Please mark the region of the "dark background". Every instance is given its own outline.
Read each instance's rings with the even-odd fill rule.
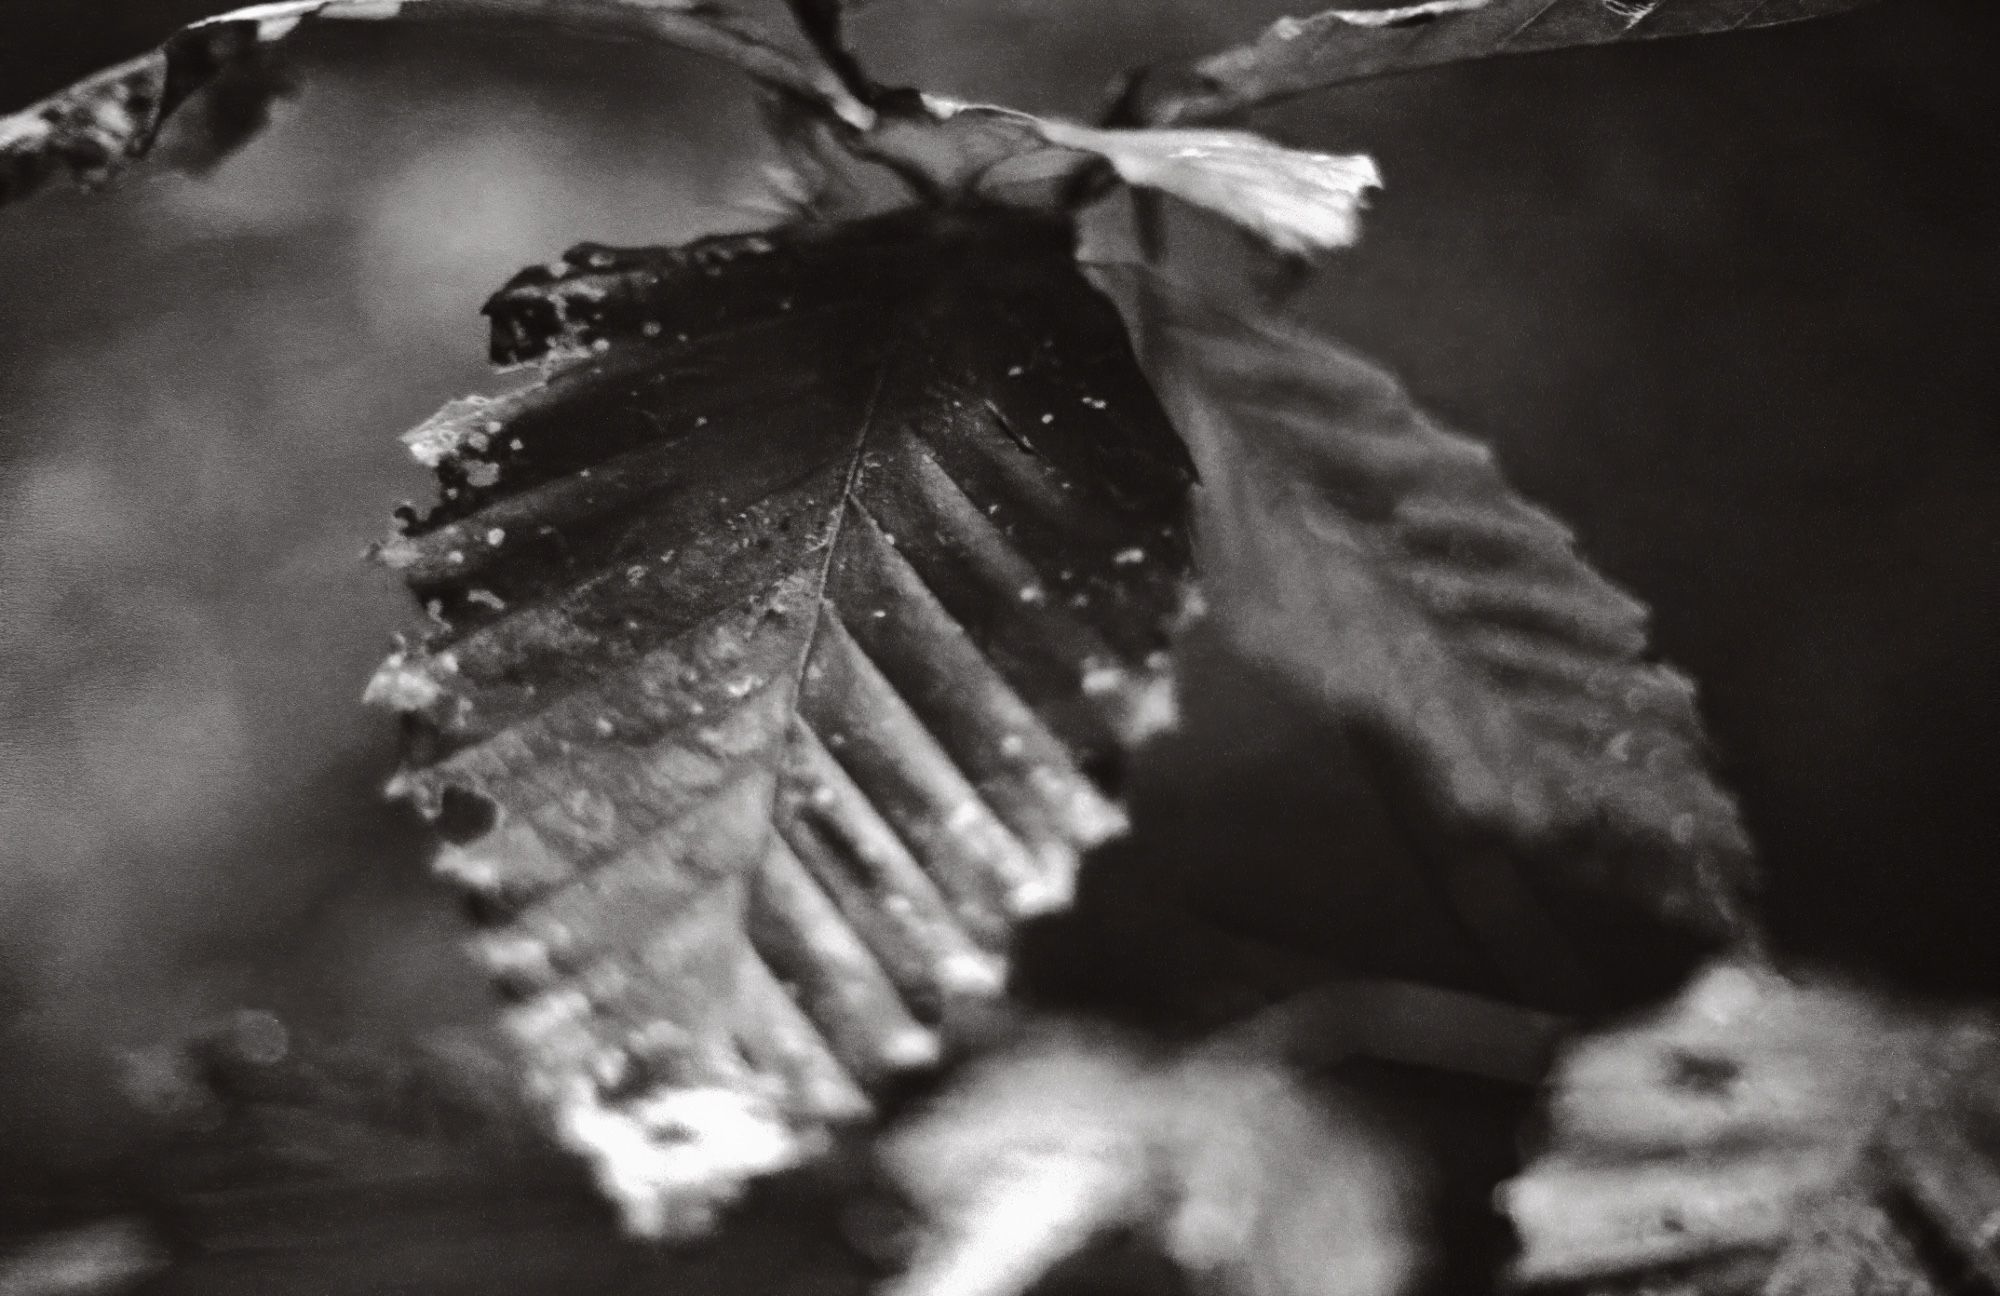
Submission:
[[[358,706],[360,689],[409,611],[392,580],[358,560],[397,500],[426,490],[395,434],[483,379],[480,299],[514,270],[579,240],[661,242],[758,223],[750,113],[727,71],[640,48],[371,30],[307,50],[305,88],[267,134],[208,178],[156,177],[95,196],[56,192],[0,213],[0,912],[0,1140],[74,1160],[123,1138],[106,1058],[234,1004],[258,1003],[337,1028],[474,1020],[485,1000],[454,952],[453,914],[422,880],[423,839],[375,796],[394,754],[388,719]],[[1350,87],[1268,113],[1261,124],[1291,143],[1374,152],[1387,178],[1362,244],[1309,293],[1308,308],[1462,428],[1492,438],[1517,482],[1576,526],[1590,555],[1656,607],[1660,648],[1698,678],[1727,778],[1742,794],[1772,875],[1772,912],[1789,945],[1938,988],[2000,990],[2000,876],[1992,823],[2000,476],[1994,324],[2000,301],[2000,8],[1985,0],[1897,0],[1835,21],[1735,37],[1505,60]],[[1083,115],[1122,67],[1249,34],[1283,5],[1187,0],[874,0],[855,24],[864,59],[886,80]],[[0,0],[0,109],[15,108],[221,4]],[[1252,726],[1216,747],[1217,769],[1248,760],[1270,735]]]

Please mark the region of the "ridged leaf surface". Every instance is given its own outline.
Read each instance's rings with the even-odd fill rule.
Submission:
[[[1583,561],[1570,530],[1510,487],[1486,446],[1439,425],[1388,374],[1293,322],[1244,315],[1210,298],[1148,275],[1126,280],[1152,340],[1146,364],[1196,460],[1203,484],[1201,585],[1221,632],[1304,702],[1370,736],[1395,759],[1386,781],[1415,790],[1406,818],[1459,920],[1526,1000],[1569,1010],[1617,1006],[1617,981],[1645,982],[1685,948],[1755,939],[1743,902],[1753,876],[1748,841],[1733,800],[1714,778],[1690,680],[1652,657],[1645,606]]]
[[[474,894],[490,923],[480,949],[520,1001],[511,1014],[536,1087],[643,1229],[694,1230],[742,1178],[794,1162],[822,1124],[864,1114],[870,1085],[937,1056],[933,1024],[955,998],[997,993],[1013,921],[1065,903],[1081,853],[1124,826],[1115,792],[1122,752],[1163,716],[1166,628],[1181,599],[1187,461],[1135,368],[1116,314],[1074,271],[1065,226],[1019,217],[909,215],[813,232],[715,239],[670,252],[580,248],[558,267],[529,271],[491,303],[499,359],[553,363],[554,372],[500,399],[456,403],[409,438],[444,481],[444,503],[382,548],[442,624],[383,668],[372,691],[411,717],[414,759],[398,784],[454,838],[440,866]]]

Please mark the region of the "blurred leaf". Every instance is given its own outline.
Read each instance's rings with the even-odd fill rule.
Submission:
[[[1038,1021],[955,1076],[953,1086],[884,1139],[881,1160],[918,1216],[909,1263],[886,1290],[897,1296],[1018,1296],[1031,1291],[1103,1290],[1091,1281],[1089,1244],[1105,1237],[1131,1237],[1174,1262],[1181,1280],[1109,1290],[1176,1290],[1188,1285],[1229,1293],[1319,1292],[1335,1296],[1386,1296],[1419,1290],[1428,1258],[1421,1215],[1429,1168],[1383,1109],[1355,1091],[1312,1082],[1269,1056],[1168,1048],[1092,1025]],[[1113,1276],[1133,1266],[1129,1251],[1100,1260]]]
[[[855,126],[866,127],[874,118],[829,69],[802,64],[719,6],[703,0],[288,0],[248,7],[189,25],[152,52],[112,68],[0,121],[0,204],[24,196],[60,174],[91,184],[104,182],[152,150],[166,122],[197,94],[233,87],[237,98],[246,79],[254,80],[271,47],[325,20],[425,20],[452,23],[524,23],[595,33],[659,40],[732,63],[764,84],[819,106]],[[241,126],[257,117],[238,101],[227,117],[233,129],[215,131],[217,147],[233,147],[250,133]]]
[[[167,1141],[145,1176],[155,1190],[166,1196],[232,1191],[319,1179],[462,1174],[512,1165],[549,1164],[554,1158],[505,1065],[497,1040],[474,1030],[336,1040],[296,1031],[266,1012],[241,1011],[184,1041],[137,1052],[127,1057],[121,1084],[127,1096],[156,1120]]]
[[[1728,32],[1805,20],[1855,9],[1872,0],[1434,0],[1391,8],[1327,10],[1309,17],[1280,19],[1252,41],[1178,66],[1143,69],[1128,92],[1124,115],[1144,124],[1164,125],[1216,120],[1296,95],[1353,80],[1492,56],[1673,36]]]
[[[444,624],[428,643],[392,658],[370,691],[410,715],[414,745],[399,790],[436,818],[450,845],[439,862],[492,921],[478,948],[520,1003],[509,1015],[536,1090],[642,1231],[697,1232],[744,1180],[809,1155],[826,1123],[866,1114],[869,1086],[937,1056],[933,1025],[950,1002],[997,993],[1014,920],[1067,902],[1080,853],[1124,827],[1115,792],[1124,749],[1170,716],[1163,651],[1185,568],[1186,460],[1133,362],[1115,311],[1077,275],[1067,225],[1006,214],[905,213],[871,222],[706,240],[675,251],[578,248],[559,267],[528,270],[491,302],[497,360],[552,364],[546,379],[489,402],[457,402],[410,439],[444,484],[444,504],[381,549]]]
[[[130,1217],[116,1217],[42,1236],[0,1252],[0,1292],[8,1296],[111,1296],[134,1289],[169,1263],[165,1246],[142,1222]]]
[[[1522,1238],[1516,1280],[1608,1292],[1648,1287],[1663,1274],[1680,1274],[1690,1292],[1759,1291],[1795,1296],[1839,1291],[1920,1293],[1958,1290],[1967,1271],[2000,1281],[1990,1224],[2000,1210],[2000,1035],[1988,1018],[1893,1002],[1853,987],[1793,982],[1764,971],[1726,964],[1711,970],[1649,1020],[1577,1040],[1555,1066],[1545,1149],[1502,1193],[1501,1202]]]
[[[1648,658],[1646,609],[1579,558],[1570,531],[1510,489],[1485,446],[1437,426],[1387,374],[1304,330],[1273,318],[1251,319],[1143,273],[1129,281],[1158,349],[1144,360],[1196,461],[1201,486],[1201,585],[1220,631],[1304,698],[1378,736],[1416,775],[1426,804],[1412,822],[1439,821],[1457,837],[1438,864],[1457,914],[1533,998],[1573,1011],[1599,997],[1605,974],[1662,954],[1639,934],[1673,934],[1699,945],[1753,938],[1739,905],[1751,877],[1750,849],[1733,801],[1711,777],[1691,683]],[[1594,971],[1581,981],[1555,936],[1563,927]]]
[[[54,1232],[59,1225],[121,1213],[130,1239],[144,1242],[158,1272],[145,1289],[184,1292],[308,1292],[329,1296],[414,1292],[435,1296],[505,1296],[510,1293],[753,1290],[779,1296],[861,1296],[866,1274],[836,1229],[844,1184],[836,1172],[773,1187],[709,1247],[667,1250],[625,1237],[580,1167],[554,1144],[521,1092],[503,1041],[484,1029],[405,1032],[392,1027],[330,1037],[285,1026],[266,1013],[247,1010],[203,1029],[193,1039],[128,1056],[125,1091],[156,1118],[162,1138],[135,1149],[104,1174],[44,1185],[29,1199],[0,1190],[0,1256],[24,1262],[14,1269],[0,1262],[0,1280],[48,1277],[51,1261],[86,1262],[72,1243],[94,1235]],[[40,1219],[41,1244],[18,1246]]]

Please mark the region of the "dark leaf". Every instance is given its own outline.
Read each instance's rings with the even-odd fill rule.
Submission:
[[[1416,774],[1425,808],[1411,820],[1439,824],[1456,839],[1443,847],[1444,892],[1526,998],[1573,1011],[1616,1001],[1601,978],[1646,955],[1625,931],[1680,932],[1695,946],[1750,938],[1738,904],[1751,876],[1748,844],[1734,804],[1710,776],[1690,682],[1648,658],[1646,609],[1580,560],[1568,529],[1512,492],[1484,446],[1436,425],[1386,373],[1299,328],[1273,319],[1251,320],[1141,275],[1135,305],[1158,344],[1145,359],[1203,480],[1201,584],[1221,632],[1305,699],[1377,736]],[[1561,939],[1537,934],[1545,904],[1593,970],[1579,975]]]
[[[520,1003],[510,1014],[536,1089],[641,1229],[691,1232],[745,1178],[798,1161],[826,1123],[865,1114],[869,1086],[936,1056],[935,1022],[953,1000],[997,992],[1013,921],[1066,902],[1080,853],[1124,826],[1115,791],[1123,751],[1167,713],[1164,646],[1185,571],[1187,462],[1134,364],[1116,313],[1075,271],[1067,226],[1018,216],[904,214],[857,225],[715,239],[664,252],[578,248],[558,268],[527,271],[491,302],[497,360],[554,364],[548,378],[490,403],[457,403],[410,438],[445,483],[443,504],[381,550],[447,627],[386,665],[371,692],[410,714],[416,744],[399,789],[435,816],[450,841],[441,862],[494,924],[479,947]]]
[[[1330,9],[1310,17],[1281,19],[1253,40],[1177,67],[1143,70],[1129,93],[1123,112],[1138,122],[1156,125],[1213,121],[1309,91],[1364,78],[1491,56],[1663,37],[1728,32],[1804,20],[1856,9],[1871,0],[1433,0],[1390,8]]]
[[[334,20],[417,20],[481,24],[533,24],[587,33],[655,39],[731,62],[765,84],[864,128],[874,115],[848,92],[829,69],[802,64],[723,9],[704,0],[291,0],[245,8],[189,25],[150,53],[98,74],[38,104],[0,119],[0,204],[27,195],[62,174],[84,183],[102,183],[151,151],[168,119],[198,94],[221,92],[231,103],[226,122],[214,132],[218,150],[239,145],[259,118],[260,98],[244,95],[246,85],[257,85],[271,47],[320,22]]]
[[[1989,1018],[1894,1002],[1852,987],[1794,982],[1760,970],[1724,965],[1700,977],[1677,1001],[1641,1023],[1581,1039],[1557,1062],[1548,1109],[1548,1146],[1501,1195],[1523,1244],[1516,1279],[1595,1291],[1658,1290],[1664,1275],[1682,1273],[1688,1292],[1921,1293],[1958,1290],[1969,1272],[2000,1281],[1991,1229],[2000,1200],[2000,1036]]]

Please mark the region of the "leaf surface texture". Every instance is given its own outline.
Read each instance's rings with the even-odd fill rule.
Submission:
[[[1750,848],[1734,802],[1713,778],[1691,682],[1651,658],[1646,608],[1583,561],[1569,529],[1511,489],[1485,446],[1438,425],[1384,372],[1292,322],[1245,315],[1152,274],[1126,280],[1149,345],[1146,364],[1199,467],[1202,588],[1221,631],[1298,697],[1361,728],[1391,754],[1390,779],[1417,787],[1410,828],[1438,827],[1432,847],[1444,896],[1527,1001],[1571,1011],[1608,1006],[1607,974],[1643,976],[1662,936],[1700,947],[1755,939],[1744,905],[1753,880]]]
[[[409,439],[444,482],[444,503],[381,548],[445,627],[385,665],[371,691],[412,718],[414,761],[398,783],[455,841],[441,861],[492,920],[480,949],[521,1001],[511,1015],[535,1085],[645,1230],[699,1231],[707,1198],[809,1153],[820,1125],[866,1114],[870,1086],[937,1056],[934,1023],[955,999],[997,993],[1014,920],[1066,904],[1080,853],[1124,828],[1116,791],[1123,752],[1166,717],[1166,634],[1181,597],[1188,462],[1135,367],[1115,311],[1074,270],[1065,226],[1028,218],[912,214],[810,232],[721,238],[666,252],[578,248],[559,267],[528,271],[491,303],[498,359],[554,364],[549,375],[496,400],[454,403]]]
[[[1307,17],[1281,19],[1249,41],[1173,68],[1147,69],[1129,107],[1140,122],[1157,125],[1215,120],[1314,90],[1371,77],[1503,55],[1657,38],[1733,32],[1829,16],[1858,8],[1872,0],[1432,0],[1422,3],[1376,8],[1335,7]]]

